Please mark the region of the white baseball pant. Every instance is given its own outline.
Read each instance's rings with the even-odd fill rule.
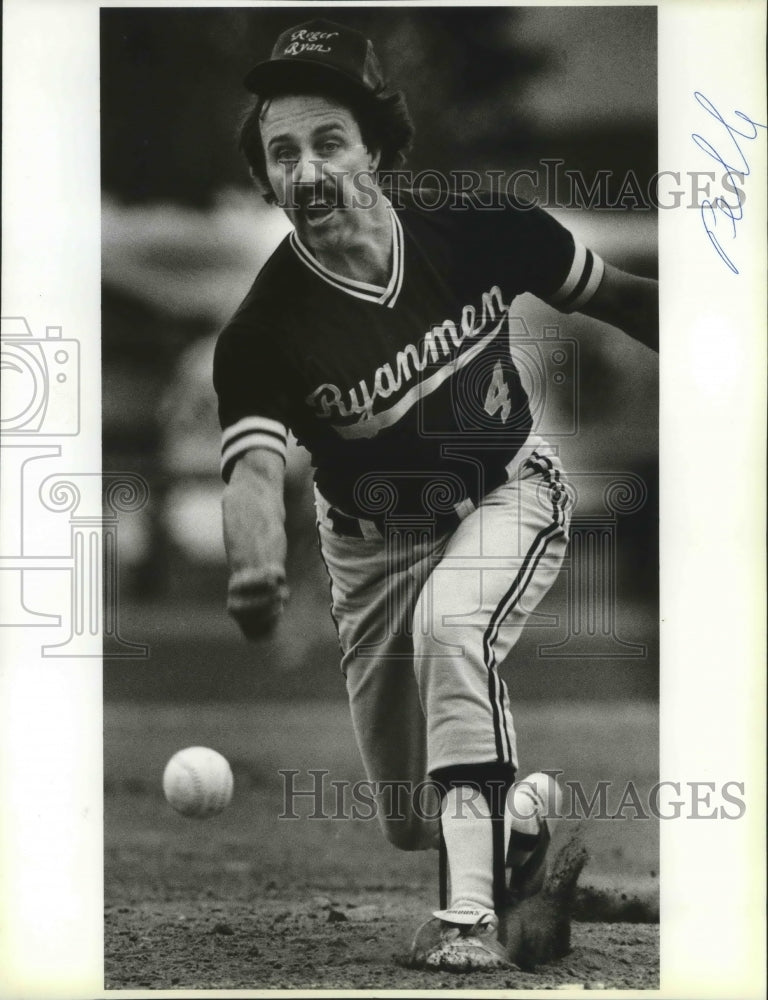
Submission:
[[[507,688],[498,669],[519,638],[528,617],[551,586],[561,566],[567,545],[571,503],[561,464],[540,439],[531,438],[508,468],[508,481],[493,491],[447,535],[408,542],[396,533],[387,537],[349,537],[333,532],[325,499],[315,491],[321,551],[331,580],[332,612],[338,631],[354,729],[368,779],[381,787],[378,816],[387,839],[402,849],[417,850],[437,845],[437,811],[408,791],[422,788],[430,772],[450,766],[498,762],[517,766],[516,739]],[[392,809],[394,783],[403,783],[404,790]]]

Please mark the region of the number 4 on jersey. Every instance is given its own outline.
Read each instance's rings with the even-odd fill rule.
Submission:
[[[511,411],[509,391],[504,375],[500,361],[497,361],[492,373],[484,404],[484,409],[491,417],[500,411],[501,421],[505,423]]]

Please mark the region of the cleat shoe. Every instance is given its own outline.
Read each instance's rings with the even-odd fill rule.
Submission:
[[[443,910],[421,927],[417,933],[411,951],[411,964],[417,967],[452,972],[466,972],[516,968],[508,959],[505,950],[498,938],[498,919],[491,911],[459,911]],[[445,919],[445,916],[456,916],[461,922]],[[472,922],[465,922],[470,917]]]
[[[551,838],[549,827],[546,820],[542,820],[541,829],[535,840],[532,852],[522,864],[509,866],[511,871],[508,889],[507,904],[515,903],[532,896],[540,891],[544,883],[547,873],[547,854]],[[516,844],[514,831],[510,840],[510,851]],[[518,841],[523,838],[517,835]]]
[[[511,830],[507,853],[506,866],[510,871],[506,903],[515,904],[539,893],[543,887],[548,874],[547,855],[551,838],[551,831],[548,819],[554,820],[561,815],[562,792],[554,776],[541,772],[535,772],[513,786],[512,802],[513,816],[520,822]]]

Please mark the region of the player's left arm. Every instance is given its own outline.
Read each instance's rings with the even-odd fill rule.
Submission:
[[[590,249],[549,213],[537,206],[525,205],[525,211],[520,211],[522,204],[508,213],[501,222],[508,224],[510,238],[504,245],[504,251],[508,253],[510,270],[523,275],[524,288],[562,313],[579,312],[617,327],[654,350],[658,351],[658,284],[655,280],[639,277],[605,262],[600,255]],[[482,223],[487,227],[491,224],[483,219]]]
[[[625,272],[605,262],[602,278],[593,296],[578,310],[586,315],[617,327],[654,350],[658,352],[658,284],[656,280],[644,278]]]

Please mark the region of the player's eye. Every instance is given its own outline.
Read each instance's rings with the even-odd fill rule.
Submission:
[[[322,142],[320,146],[320,151],[323,156],[331,156],[341,148],[341,144],[338,140],[329,139]]]
[[[297,158],[296,152],[286,147],[280,147],[274,151],[274,158],[276,162],[282,164],[295,162]]]

